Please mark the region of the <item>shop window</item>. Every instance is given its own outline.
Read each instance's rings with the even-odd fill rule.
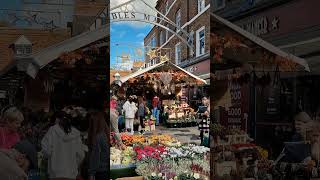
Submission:
[[[203,55],[205,52],[205,27],[200,28],[198,31],[197,29],[196,38],[196,55],[197,57]]]
[[[214,0],[214,10],[219,10],[224,8],[225,6],[225,0]]]
[[[181,43],[180,42],[176,44],[175,47],[175,61],[177,65],[180,64],[181,60]]]
[[[181,25],[181,10],[179,9],[176,13],[176,26],[179,27],[180,29]],[[177,27],[177,31],[179,31],[179,30]]]
[[[205,8],[205,0],[198,0],[198,13],[201,13]]]

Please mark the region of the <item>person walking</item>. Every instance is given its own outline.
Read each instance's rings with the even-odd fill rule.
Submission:
[[[134,97],[130,96],[123,106],[123,110],[125,114],[125,119],[126,123],[125,121],[127,131],[130,131],[130,134],[134,135],[134,127],[133,127],[135,115],[138,109],[136,106],[137,105],[133,102],[133,98]]]
[[[2,116],[2,120],[4,123],[5,124],[1,127],[0,128],[0,149],[9,149],[13,147],[14,145],[20,141],[20,136],[18,132],[19,127],[20,129],[21,124],[24,120],[24,117],[22,113],[18,108],[14,107],[11,107],[4,111],[4,112]]]
[[[107,123],[106,122],[106,117],[104,113],[102,112],[94,112],[90,115],[89,120],[89,129],[88,136],[89,152],[90,156],[89,161],[89,167],[88,171],[89,175],[89,180],[104,180],[108,179],[108,171],[109,167],[108,165],[110,161],[108,158],[109,158],[109,147],[110,137],[108,136],[109,132],[109,127]]]
[[[207,97],[203,97],[202,100],[203,107],[202,105],[200,109],[199,107],[198,113],[200,114],[200,119],[199,126],[200,134],[201,144],[203,144],[204,136],[205,133],[209,133],[210,125],[210,102],[208,98]]]
[[[113,98],[112,96],[113,102],[110,103],[110,119],[111,132],[114,132],[115,134],[115,138],[119,147],[124,148],[124,143],[123,145],[122,140],[120,136],[119,127],[119,121],[118,123],[119,117],[119,113],[117,109],[117,99],[114,95]],[[116,105],[112,105],[111,103],[115,104]]]
[[[138,114],[140,122],[141,129],[140,133],[142,134],[145,127],[144,122],[145,117],[146,113],[145,103],[143,97],[140,97],[139,100]]]
[[[45,135],[41,142],[42,151],[44,156],[48,158],[48,172],[50,180],[75,180],[78,174],[78,168],[85,156],[85,147],[82,142],[80,132],[71,125],[71,117],[65,112],[62,111],[57,114],[56,118],[58,123],[51,127]]]

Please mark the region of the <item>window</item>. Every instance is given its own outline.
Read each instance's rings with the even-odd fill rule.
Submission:
[[[30,45],[16,45],[15,47],[16,51],[16,55],[27,55],[32,53],[32,46]]]
[[[163,31],[160,31],[160,38],[159,36],[160,40],[160,47],[164,42]]]
[[[96,20],[96,29],[101,27],[102,23],[102,19],[98,18]]]
[[[214,10],[219,10],[225,7],[225,0],[214,0]]]
[[[165,40],[168,41],[169,37],[169,32],[170,31],[166,30],[166,36]],[[167,28],[169,28],[169,24],[167,24]]]
[[[204,10],[205,6],[205,0],[198,0],[198,13],[200,13]]]
[[[197,57],[203,55],[205,51],[205,27],[200,28],[198,31],[197,29],[196,36],[196,55]]]
[[[150,65],[151,63],[151,66],[155,65],[156,63],[155,59],[152,59]]]
[[[107,21],[106,17],[102,17],[101,20],[102,18],[102,25],[106,25]]]
[[[24,50],[23,46],[19,45],[21,46],[17,46],[15,47],[16,49],[16,54],[19,55],[23,55],[24,54]]]
[[[151,44],[152,49],[153,48],[156,47],[156,39],[154,34],[152,37]]]
[[[164,15],[166,15],[166,14],[169,10],[169,0],[167,0],[165,4],[165,9],[164,13],[165,11]]]
[[[176,13],[176,23],[177,27],[181,27],[181,10],[179,9]],[[178,28],[177,31],[179,30]]]
[[[146,54],[150,51],[151,47],[151,42],[149,42],[151,41],[147,42],[147,44],[145,48],[145,54],[148,55]]]
[[[181,43],[180,42],[176,44],[175,47],[175,58],[177,66],[179,63],[180,65],[181,59]]]

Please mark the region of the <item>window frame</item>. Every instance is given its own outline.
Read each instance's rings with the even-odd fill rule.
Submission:
[[[197,30],[196,33],[196,57],[197,57],[201,56],[205,54],[205,49],[206,45],[205,41],[206,35],[206,30],[205,26],[203,26]],[[201,46],[200,41],[202,39],[204,39],[203,52],[202,54],[201,52],[201,48],[200,50]],[[200,32],[201,32],[204,31],[204,35],[203,38],[200,39]]]
[[[205,7],[206,7],[205,2],[205,0],[198,0],[198,13],[202,13],[200,12],[204,11]],[[202,5],[203,5],[203,6],[202,7]]]
[[[176,65],[179,65],[181,63],[182,57],[182,53],[181,55],[182,51],[181,46],[181,42],[178,42],[175,46],[175,61]],[[179,52],[179,54],[177,53]],[[179,51],[178,50],[179,48]]]
[[[159,42],[160,46],[164,44],[163,34],[163,30],[160,31],[159,40],[160,38]]]
[[[177,26],[177,27],[181,28],[181,9],[179,9],[176,11],[175,18],[175,22]],[[181,30],[177,28],[177,31]]]

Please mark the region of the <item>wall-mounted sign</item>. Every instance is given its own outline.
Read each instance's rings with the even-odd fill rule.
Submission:
[[[240,24],[239,26],[245,30],[257,36],[264,35],[269,33],[273,31],[275,31],[279,29],[279,18],[276,17],[270,18],[263,16],[265,17],[262,17],[256,18],[252,20],[252,19]]]

